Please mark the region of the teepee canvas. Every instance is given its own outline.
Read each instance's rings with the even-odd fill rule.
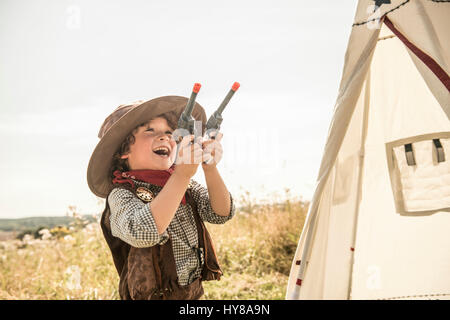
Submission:
[[[313,198],[292,265],[286,295],[286,299],[450,299],[450,21],[450,1],[416,0],[360,0],[358,4],[345,58],[343,74]]]

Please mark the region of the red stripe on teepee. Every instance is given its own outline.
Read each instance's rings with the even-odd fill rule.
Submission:
[[[435,60],[420,49],[408,40],[394,25],[386,15],[383,21],[389,28],[415,55],[434,73],[447,89],[450,92],[450,77],[445,71]]]

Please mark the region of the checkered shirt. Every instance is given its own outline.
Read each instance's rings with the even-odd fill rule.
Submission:
[[[180,203],[174,217],[163,234],[159,235],[149,204],[142,201],[132,192],[123,188],[114,188],[108,196],[108,201],[110,208],[110,222],[112,235],[119,238],[134,247],[141,248],[164,244],[171,237],[179,285],[188,285],[200,276],[204,260],[203,252],[198,251],[198,234],[193,214],[193,210],[189,204],[184,205]],[[234,217],[235,209],[233,198],[230,193],[231,203],[230,215],[225,217],[217,214],[213,211],[209,198],[208,190],[191,178],[190,186],[193,198],[196,202],[201,220],[216,224],[222,224]],[[135,180],[136,187],[144,187],[148,189],[156,196],[161,191],[162,187]]]

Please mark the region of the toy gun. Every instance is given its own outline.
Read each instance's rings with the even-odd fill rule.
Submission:
[[[230,90],[216,111],[211,115],[206,124],[206,130],[205,134],[208,138],[215,139],[215,135],[219,132],[220,126],[223,120],[222,113],[225,108],[234,94],[238,89],[241,85],[237,82],[235,82]],[[210,134],[214,132],[216,134],[212,136]]]
[[[174,134],[174,138],[177,144],[182,140],[184,135],[193,134],[195,140],[198,136],[202,136],[201,131],[202,131],[201,122],[197,121],[192,117],[192,113],[196,97],[201,87],[201,83],[195,83],[190,97],[183,112],[182,112],[178,121],[178,127]],[[222,113],[225,108],[234,94],[241,85],[236,81],[216,111],[211,115],[206,124],[206,130],[205,135],[209,138],[214,139],[218,132],[221,124],[223,120]],[[214,135],[210,134],[214,133]]]
[[[178,121],[178,129],[182,129],[184,132],[182,133],[189,134],[195,134],[199,131],[195,129],[195,120],[192,116],[192,112],[195,104],[195,100],[198,93],[201,87],[201,83],[195,83],[190,97],[183,112],[182,112]]]
[[[177,148],[176,157],[174,162],[176,162],[178,155],[178,151],[179,143],[183,138],[183,137],[187,135],[194,134],[194,140],[198,135],[199,130],[195,127],[196,121],[192,116],[192,112],[195,104],[195,100],[198,93],[201,87],[201,83],[195,83],[190,97],[187,103],[185,108],[181,114],[178,121],[178,128],[173,132],[173,137],[177,144]],[[201,133],[201,127],[200,130]]]

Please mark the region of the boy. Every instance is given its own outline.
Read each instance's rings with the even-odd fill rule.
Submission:
[[[213,140],[203,142],[201,137],[194,141],[192,136],[187,136],[177,145],[171,136],[177,125],[177,121],[187,102],[187,97],[168,96],[118,107],[104,122],[99,133],[100,140],[91,157],[88,168],[88,185],[96,195],[107,199],[101,222],[103,233],[112,253],[114,262],[120,277],[119,292],[121,299],[199,299],[203,294],[202,280],[219,280],[222,273],[215,254],[212,242],[203,221],[220,224],[230,220],[236,211],[233,201],[216,167],[222,156],[221,133]],[[191,179],[201,162],[208,190]],[[202,107],[197,102],[191,115],[205,127],[206,116]]]

